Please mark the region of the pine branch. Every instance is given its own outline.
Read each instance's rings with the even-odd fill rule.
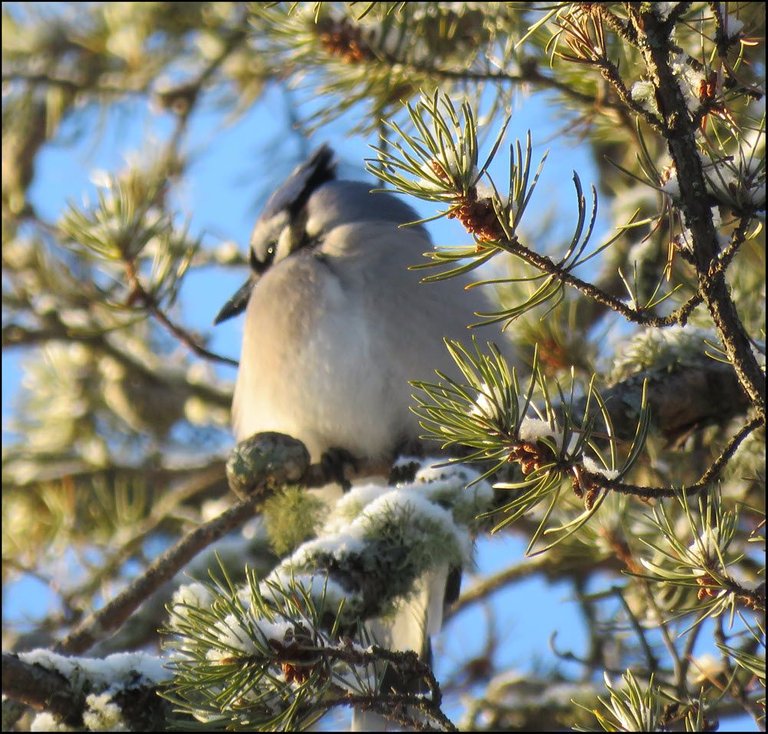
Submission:
[[[13,322],[4,325],[2,331],[2,344],[4,348],[21,347],[39,345],[58,341],[83,343],[103,354],[115,359],[132,374],[139,374],[150,380],[156,380],[158,375],[138,358],[114,344],[109,332],[75,329],[63,323],[57,313],[48,314],[46,326],[30,328]],[[231,394],[219,389],[214,385],[189,381],[177,373],[171,372],[162,376],[169,388],[182,390],[220,407],[228,408],[231,403]]]
[[[533,266],[541,272],[556,277],[559,282],[574,288],[597,303],[623,316],[627,321],[640,325],[656,327],[665,327],[677,324],[685,325],[691,313],[704,299],[701,295],[695,294],[673,312],[665,316],[649,315],[645,310],[628,307],[623,301],[598,287],[573,275],[569,269],[555,263],[548,257],[535,252],[515,239],[513,240],[501,240],[497,245],[502,249],[518,257],[525,262]]]
[[[85,582],[66,592],[63,596],[62,603],[71,610],[76,599],[78,608],[84,608],[83,599],[87,597],[92,605],[92,596],[100,590],[107,579],[114,577],[128,560],[134,557],[145,541],[149,540],[160,527],[167,524],[170,518],[176,513],[183,502],[217,485],[223,485],[224,469],[222,463],[218,462],[197,470],[161,496],[153,505],[149,516],[131,529],[130,537],[122,541],[121,545],[109,553],[99,566]]]
[[[763,416],[757,416],[749,421],[733,436],[717,458],[712,463],[696,483],[674,486],[646,486],[631,484],[615,480],[608,479],[603,475],[588,471],[581,466],[573,466],[574,482],[578,484],[583,492],[593,491],[597,489],[616,492],[646,499],[651,499],[665,497],[677,497],[682,494],[693,496],[711,488],[720,476],[728,462],[744,439],[757,429],[765,424]]]
[[[414,731],[459,731],[441,709],[442,697],[440,687],[430,666],[423,662],[414,651],[398,652],[391,651],[376,645],[372,645],[363,652],[351,646],[346,648],[334,648],[327,651],[327,655],[354,665],[365,666],[385,661],[398,670],[400,678],[404,680],[424,680],[428,688],[428,693],[416,695],[382,691],[373,696],[348,694],[341,698],[322,702],[329,707],[344,706],[348,707],[353,706],[374,711]],[[419,712],[419,717],[409,712],[412,710]]]
[[[22,662],[15,653],[2,652],[2,685],[3,695],[39,710],[49,711],[65,721],[71,720],[73,715],[82,710],[85,697],[83,693],[72,688],[71,683],[61,674]]]
[[[741,321],[729,293],[724,273],[719,270],[710,276],[710,269],[719,256],[717,232],[713,223],[711,208],[708,204],[707,187],[695,139],[696,128],[690,116],[678,82],[668,60],[672,52],[669,39],[669,28],[660,22],[654,10],[631,13],[632,20],[644,41],[641,50],[657,91],[658,104],[664,119],[663,134],[676,167],[680,191],[680,200],[686,224],[691,231],[693,240],[693,253],[699,281],[699,291],[710,312],[722,344],[745,392],[754,406],[761,414],[765,415],[765,377],[752,350],[751,342]]]
[[[35,710],[49,712],[62,724],[77,730],[88,728],[83,719],[90,713],[92,717],[95,712],[89,705],[89,696],[99,688],[82,669],[70,679],[55,670],[22,661],[17,654],[2,652],[2,685],[4,697],[21,702]],[[109,690],[109,699],[119,720],[111,723],[124,726],[130,731],[156,731],[165,729],[171,714],[170,706],[157,695],[157,687],[141,680],[134,680]],[[76,667],[77,658],[66,661]]]

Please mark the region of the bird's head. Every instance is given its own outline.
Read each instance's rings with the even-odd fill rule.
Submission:
[[[294,169],[288,178],[269,198],[253,229],[250,244],[251,276],[220,311],[213,323],[218,324],[244,311],[251,291],[261,275],[268,269],[296,252],[322,244],[325,235],[339,225],[366,222],[384,222],[396,226],[416,220],[418,216],[412,208],[396,197],[388,193],[371,194],[371,183],[355,181],[336,180],[336,163],[333,151],[326,145],[322,145],[304,162]]]

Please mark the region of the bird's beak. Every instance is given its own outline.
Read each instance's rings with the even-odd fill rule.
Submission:
[[[225,304],[218,313],[214,320],[214,325],[217,325],[243,312],[246,308],[251,291],[255,284],[257,278],[249,277],[248,279]]]

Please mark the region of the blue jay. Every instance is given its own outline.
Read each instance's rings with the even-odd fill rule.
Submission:
[[[419,218],[413,209],[390,193],[370,194],[370,184],[336,179],[332,150],[323,145],[293,171],[285,183],[272,194],[254,228],[250,248],[251,277],[218,314],[216,324],[246,310],[242,349],[233,403],[233,422],[237,440],[243,440],[257,432],[276,431],[303,441],[315,463],[327,453],[340,449],[359,459],[375,461],[394,458],[400,446],[418,439],[420,431],[416,417],[408,408],[412,401],[409,380],[435,381],[435,370],[456,373],[442,338],[466,339],[468,324],[489,305],[478,289],[465,291],[466,281],[459,277],[425,285],[410,267],[433,245],[424,226],[399,227]],[[393,649],[426,652],[429,637],[442,620],[442,597],[438,623],[428,618],[435,601],[424,597],[419,614],[411,614],[387,630],[376,632]],[[425,597],[445,594],[446,571],[420,584]],[[353,723],[356,728],[382,725],[370,719]]]

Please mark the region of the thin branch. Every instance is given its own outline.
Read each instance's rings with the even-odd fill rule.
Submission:
[[[610,9],[607,5],[600,3],[589,3],[586,8],[586,12],[592,10],[599,15],[602,20],[621,38],[629,45],[636,47],[638,46],[638,37],[634,28],[629,24],[624,22],[615,14]]]
[[[78,587],[70,590],[63,597],[63,603],[71,608],[73,600],[92,595],[98,591],[104,580],[112,577],[126,561],[133,557],[147,539],[159,528],[168,522],[175,509],[183,502],[218,483],[224,484],[224,467],[222,462],[216,462],[188,477],[178,486],[161,496],[153,506],[150,514],[133,529],[129,538],[123,542],[116,550],[101,561],[95,572]]]
[[[685,681],[683,672],[685,663],[676,646],[674,638],[670,630],[670,621],[669,616],[665,614],[659,603],[650,581],[646,578],[639,577],[639,585],[643,590],[649,609],[652,609],[657,622],[657,627],[660,631],[663,644],[672,662],[673,676],[678,686],[683,686]],[[682,695],[686,688],[679,688],[678,693]]]
[[[369,649],[363,651],[353,648],[333,648],[320,651],[326,656],[345,661],[354,665],[364,665],[385,661],[400,671],[402,678],[410,680],[418,679],[425,682],[429,690],[429,694],[409,694],[380,692],[373,696],[359,695],[347,695],[342,698],[322,701],[323,709],[333,706],[360,706],[381,714],[405,726],[427,731],[434,730],[434,725],[429,722],[422,722],[407,713],[407,708],[415,708],[439,724],[442,731],[457,731],[456,727],[441,710],[442,698],[440,687],[430,666],[421,660],[414,651],[392,651],[372,644]]]
[[[541,73],[531,58],[526,60],[521,64],[520,73],[462,68],[458,69],[437,66],[427,61],[399,57],[395,54],[382,48],[372,46],[370,39],[363,39],[358,26],[351,27],[351,21],[347,20],[350,25],[349,30],[358,45],[364,45],[366,53],[355,59],[355,63],[362,63],[367,60],[373,65],[378,66],[385,65],[397,68],[400,74],[404,69],[419,74],[424,74],[446,80],[474,82],[487,82],[537,85],[541,87],[555,89],[574,100],[590,105],[594,104],[594,97],[579,91],[553,77]],[[609,103],[605,106],[618,108],[614,105]]]
[[[556,264],[548,257],[535,252],[522,244],[516,238],[499,243],[500,248],[518,257],[542,272],[555,276],[561,282],[578,290],[595,301],[625,317],[629,321],[637,324],[658,327],[664,327],[676,324],[684,325],[693,309],[703,301],[702,296],[697,293],[676,310],[666,316],[655,316],[646,314],[643,310],[631,308],[618,298],[592,284],[572,275],[569,270]]]
[[[754,589],[747,588],[730,577],[721,575],[717,582],[718,586],[732,594],[736,599],[740,603],[747,608],[760,612],[765,613],[766,609],[766,600],[765,585],[762,584]]]
[[[381,693],[374,695],[348,694],[338,698],[323,699],[322,706],[323,712],[338,707],[356,707],[373,711],[388,719],[401,725],[407,727],[406,731],[458,731],[455,725],[440,710],[436,710],[421,697],[414,694],[388,694]],[[404,707],[412,707],[420,710],[433,719],[441,723],[442,728],[436,729],[433,723],[428,721],[424,722],[404,713]]]
[[[619,600],[640,643],[647,661],[648,669],[651,673],[659,670],[659,662],[658,658],[653,651],[647,637],[647,631],[632,609],[630,605],[624,597],[625,588],[618,586],[612,586],[611,590]]]
[[[619,481],[606,479],[603,475],[590,472],[579,467],[578,474],[580,481],[586,479],[587,485],[606,490],[648,499],[663,497],[675,497],[684,494],[688,496],[692,496],[710,487],[712,483],[718,479],[728,462],[744,439],[755,430],[765,424],[764,416],[756,416],[749,421],[734,435],[718,457],[707,469],[698,481],[690,485],[651,487],[624,483]]]
[[[667,27],[672,30],[679,19],[685,14],[692,4],[692,2],[678,2],[672,9],[667,16],[666,21]],[[711,6],[718,3],[710,3]]]
[[[42,327],[31,329],[16,323],[5,324],[2,330],[2,347],[20,347],[39,344],[51,341],[81,342],[114,358],[132,372],[137,372],[152,380],[157,380],[158,376],[156,372],[131,355],[124,352],[109,341],[107,331],[87,331],[70,328],[61,322],[55,312],[46,316],[51,322]],[[230,407],[231,395],[227,392],[221,391],[209,385],[190,382],[183,378],[177,378],[171,374],[165,374],[162,379],[172,387],[177,386],[203,399],[223,407]]]
[[[753,219],[753,214],[750,213],[742,216],[728,243],[723,249],[716,260],[712,263],[707,276],[710,280],[717,274],[725,272],[742,245],[744,244],[749,227]]]
[[[225,40],[224,46],[219,54],[203,68],[196,78],[183,84],[176,92],[179,99],[183,99],[184,103],[178,116],[174,131],[166,146],[165,153],[166,160],[173,160],[177,157],[174,152],[180,147],[183,137],[187,130],[190,118],[201,93],[205,86],[224,62],[246,39],[248,26],[244,19],[240,26],[234,29]],[[125,261],[127,277],[132,289],[132,296],[138,299],[155,318],[178,339],[197,355],[209,360],[235,367],[239,366],[237,360],[219,355],[205,348],[186,330],[171,319],[159,305],[153,296],[143,288],[132,261]],[[173,97],[174,90],[165,93],[165,97]]]
[[[705,626],[700,624],[692,627],[686,638],[685,645],[681,653],[681,664],[679,672],[680,678],[677,682],[678,690],[683,691],[686,683],[691,663],[693,660],[693,652],[700,634]]]
[[[146,297],[144,302],[147,309],[153,316],[187,347],[192,351],[199,356],[212,361],[231,366],[237,367],[239,363],[237,360],[217,354],[205,348],[196,341],[194,337],[182,327],[172,321],[168,315],[144,292]]]
[[[391,57],[384,59],[389,63],[412,69],[415,71],[433,75],[445,79],[468,81],[508,83],[515,84],[531,84],[546,88],[554,89],[575,100],[592,106],[595,101],[594,96],[580,92],[566,83],[541,73],[532,63],[525,64],[520,74],[505,72],[498,72],[441,68],[424,62],[404,61]],[[614,109],[618,109],[618,105],[606,101],[603,106]]]
[[[605,571],[617,571],[621,569],[612,557],[597,561],[593,558],[584,559],[584,566],[576,565],[576,561],[564,563],[562,558],[544,554],[506,568],[499,572],[478,581],[460,595],[458,600],[447,609],[445,616],[446,620],[456,616],[473,604],[483,601],[512,583],[540,574],[552,581],[579,576],[586,571],[593,571],[599,568]]]
[[[719,57],[725,62],[729,51],[732,46],[739,44],[740,41],[738,33],[730,36],[726,32],[726,26],[725,17],[723,13],[723,4],[719,2],[708,2],[707,4],[713,14],[716,28],[715,33],[715,43]]]
[[[149,82],[142,86],[136,87],[123,87],[104,84],[93,85],[85,81],[80,82],[76,80],[53,76],[46,74],[37,74],[20,71],[18,72],[2,73],[2,84],[18,82],[38,86],[47,86],[58,87],[74,93],[107,94],[118,96],[146,94]]]
[[[257,508],[274,488],[268,477],[254,479],[253,492],[217,517],[192,530],[161,555],[137,578],[125,589],[102,608],[85,619],[62,641],[54,648],[56,652],[73,654],[85,652],[94,644],[119,628],[138,607],[148,597],[183,568],[193,557],[227,533],[237,528],[255,514]],[[320,486],[339,479],[338,471],[324,463],[310,465],[305,468],[302,483],[306,487]],[[383,466],[383,462],[360,462],[352,467],[356,476],[366,476],[380,472]],[[299,443],[294,439],[289,440],[293,443]]]
[[[603,77],[612,87],[623,104],[645,120],[649,127],[658,133],[663,134],[663,125],[657,116],[637,102],[633,98],[630,92],[626,87],[615,64],[607,59],[602,59],[596,63]]]
[[[55,652],[74,654],[85,652],[94,644],[119,628],[138,607],[146,599],[164,583],[169,580],[200,552],[227,533],[238,527],[252,516],[257,505],[264,499],[256,494],[237,503],[219,516],[191,531],[161,555],[136,579],[123,591],[99,610],[93,613],[82,622],[62,641],[55,646]]]

